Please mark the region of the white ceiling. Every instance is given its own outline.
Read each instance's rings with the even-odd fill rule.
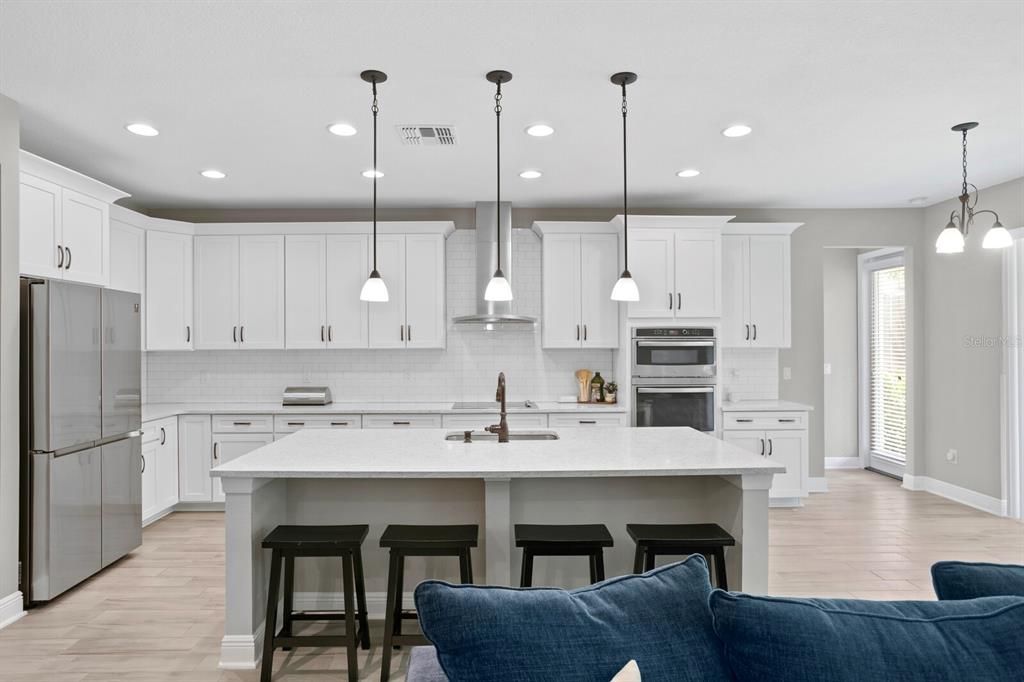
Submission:
[[[935,203],[958,193],[960,168],[959,138],[948,127],[966,119],[983,123],[970,137],[970,179],[982,187],[1024,175],[1024,4],[1018,0],[986,2],[291,2],[75,1],[3,0],[0,4],[0,91],[22,103],[23,147],[130,192],[139,206],[304,207],[365,206],[370,184],[359,173],[370,166],[369,86],[358,78],[362,68],[382,68],[391,78],[380,87],[382,132],[380,206],[463,206],[494,196],[493,86],[482,77],[488,69],[507,68],[516,76],[505,88],[503,126],[504,197],[522,206],[613,206],[621,200],[619,94],[607,76],[624,68],[640,73],[630,92],[631,203],[647,207],[848,207],[903,206],[916,195]],[[454,124],[460,141],[456,148],[403,147],[392,126],[410,123]],[[162,132],[155,138],[135,137],[122,129],[129,121],[149,121]],[[549,121],[558,131],[550,138],[530,138],[521,131],[534,121]],[[358,126],[357,137],[329,136],[324,126],[339,119]],[[733,122],[749,123],[755,130],[748,138],[726,139],[719,131]],[[228,172],[227,180],[207,181],[197,171],[211,166]],[[530,167],[544,171],[541,180],[523,181],[517,172]],[[678,179],[674,172],[693,166],[703,172],[697,179]]]

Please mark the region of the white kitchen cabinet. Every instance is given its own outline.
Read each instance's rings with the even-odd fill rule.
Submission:
[[[210,475],[212,452],[211,416],[207,415],[183,415],[178,418],[178,439],[179,497],[181,502],[210,502],[212,498],[212,483]]]
[[[787,467],[784,473],[774,475],[769,494],[771,499],[786,505],[799,505],[802,498],[808,496],[808,436],[806,412],[739,412],[731,411],[724,414],[723,440],[767,459],[772,462]]]
[[[362,417],[363,428],[429,428],[433,429],[442,428],[442,416],[438,414],[367,414]]]
[[[486,427],[498,423],[501,418],[497,409],[493,412],[447,414],[442,416],[443,427],[447,429],[480,431]],[[542,429],[548,427],[548,417],[547,413],[519,412],[507,414],[507,422],[512,430]]]
[[[368,304],[359,299],[359,293],[369,271],[368,236],[360,234],[346,235],[286,235],[285,293],[286,347],[290,349],[337,348],[366,348],[368,344]]]
[[[308,415],[287,414],[287,415],[274,415],[273,428],[275,435],[281,436],[305,429],[359,429],[362,425],[362,417],[358,414]]]
[[[630,269],[640,291],[640,300],[629,304],[629,318],[699,318],[718,317],[721,313],[721,235],[716,229],[694,228],[630,228]]]
[[[201,236],[195,238],[195,316],[196,326],[195,349],[263,349],[284,347],[285,327],[285,279],[284,274],[285,252],[283,235],[249,235],[245,236]]]
[[[178,501],[179,470],[178,465],[178,456],[177,419],[172,418],[143,423],[142,450],[142,521],[146,524],[167,513]]]
[[[618,237],[614,234],[592,234],[548,233],[543,236],[542,274],[543,306],[542,342],[544,348],[618,348],[619,311],[617,303],[609,298],[619,272]]]
[[[192,350],[194,341],[193,304],[193,236],[186,234],[156,231],[148,231],[146,237],[145,292],[146,350]]]
[[[145,286],[145,230],[111,218],[109,243],[110,247],[109,288],[143,294]]]
[[[243,434],[235,433],[228,433],[224,434],[215,434],[213,441],[213,457],[212,466],[218,466],[228,462],[274,441],[273,433],[247,433]],[[212,480],[212,501],[217,502],[226,501],[220,479],[218,478]]]
[[[610,426],[628,426],[626,413],[619,412],[605,414],[593,413],[553,413],[549,415],[548,420],[550,428],[567,427]]]
[[[378,269],[387,286],[389,294],[389,302],[368,304],[369,348],[444,348],[446,335],[445,296],[444,236],[435,234],[378,235]]]
[[[20,264],[21,273],[103,286],[108,283],[109,235],[109,206],[107,202],[47,181],[24,172],[21,176],[20,199]]]
[[[786,235],[730,235],[723,236],[723,278],[724,298],[720,339],[723,347],[747,347],[786,348],[791,346],[790,236]]]

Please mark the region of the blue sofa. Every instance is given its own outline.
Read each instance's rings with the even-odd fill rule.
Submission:
[[[736,680],[837,681],[970,679],[974,681],[1024,680],[1024,567],[943,562],[933,566],[933,582],[940,601],[892,602],[761,597],[712,589],[703,557],[695,557],[636,576],[622,576],[574,592],[550,588],[521,589],[426,582],[416,588],[416,603],[424,633],[435,646],[417,647],[411,653],[407,682],[606,682],[631,658],[638,662],[643,682]]]

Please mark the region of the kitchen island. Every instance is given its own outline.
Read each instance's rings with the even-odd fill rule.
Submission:
[[[634,547],[624,528],[627,523],[718,523],[735,537],[737,544],[726,553],[731,588],[757,593],[766,590],[768,574],[768,491],[773,476],[784,468],[735,446],[688,428],[590,428],[559,429],[555,440],[517,440],[501,444],[488,435],[474,433],[470,443],[463,442],[463,433],[444,430],[303,430],[215,468],[211,475],[220,478],[226,495],[226,612],[220,666],[233,669],[255,668],[260,657],[270,556],[260,545],[263,537],[279,524],[369,524],[370,532],[363,551],[370,618],[383,616],[387,558],[377,541],[388,523],[479,524],[481,543],[473,555],[476,582],[508,586],[518,574],[519,554],[513,547],[512,530],[515,523],[606,523],[616,542],[604,555],[608,577],[630,572]],[[340,608],[340,560],[307,559],[296,562],[295,608],[300,610]],[[588,564],[578,558],[547,558],[535,564],[535,584],[574,587],[587,583]],[[441,557],[409,559],[405,572],[407,596],[415,582],[429,577],[457,581],[457,562]]]

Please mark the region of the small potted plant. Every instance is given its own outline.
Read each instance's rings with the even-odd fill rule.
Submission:
[[[616,403],[617,399],[616,396],[618,387],[616,382],[610,381],[605,384],[604,391],[605,398],[604,403]]]

